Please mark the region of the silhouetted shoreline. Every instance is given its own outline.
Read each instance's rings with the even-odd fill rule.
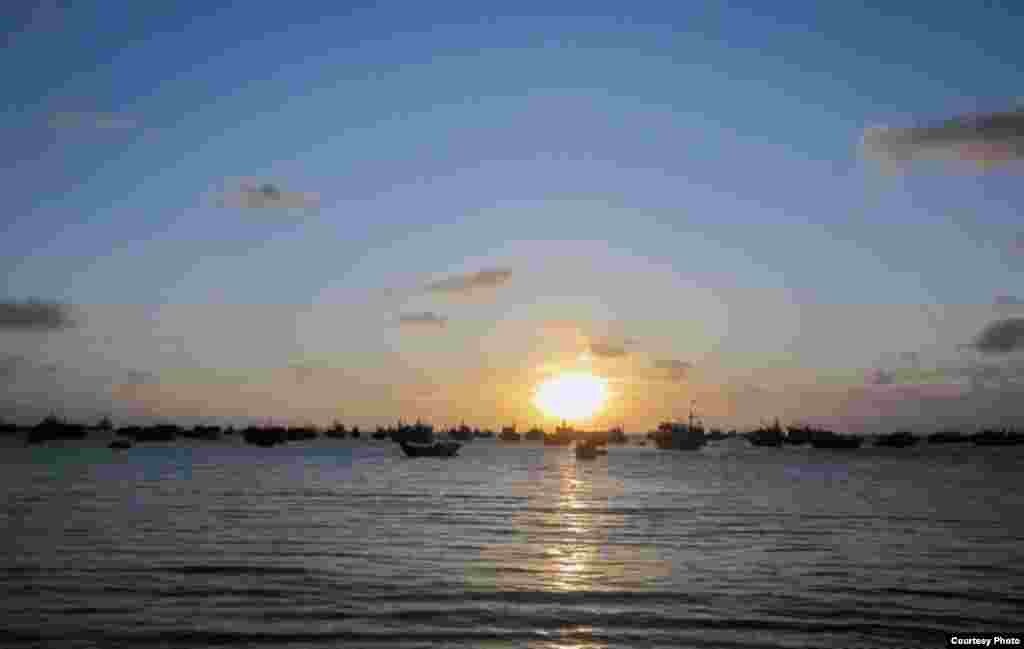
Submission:
[[[970,434],[947,430],[919,436],[907,431],[867,435],[842,434],[826,429],[803,426],[784,427],[777,423],[744,432],[717,430],[705,431],[703,426],[685,423],[663,422],[656,430],[645,434],[627,434],[619,427],[604,431],[579,430],[563,424],[550,434],[536,426],[524,435],[517,432],[514,426],[505,427],[498,436],[488,429],[471,428],[465,425],[441,430],[419,420],[410,425],[399,421],[397,425],[377,428],[373,433],[364,437],[358,426],[347,428],[337,420],[330,427],[267,425],[251,425],[237,429],[233,426],[197,425],[190,427],[167,423],[115,427],[107,417],[94,425],[66,421],[55,416],[49,416],[33,426],[21,426],[0,420],[0,436],[23,439],[28,445],[60,440],[71,441],[112,437],[130,442],[127,446],[119,443],[111,448],[126,448],[132,444],[182,442],[222,442],[238,437],[247,444],[266,447],[318,439],[343,440],[361,440],[366,443],[389,441],[397,443],[431,444],[438,440],[472,441],[482,439],[493,439],[504,444],[541,443],[546,446],[567,446],[573,442],[622,445],[631,439],[635,441],[654,440],[658,448],[664,450],[698,450],[708,444],[744,440],[754,447],[773,447],[809,445],[816,448],[849,449],[872,446],[879,448],[910,448],[922,443],[929,445],[971,444],[977,446],[1008,446],[1024,444],[1024,432],[1012,429],[986,429]]]

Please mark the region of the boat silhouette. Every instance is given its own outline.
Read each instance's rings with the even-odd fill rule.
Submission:
[[[403,441],[398,442],[404,453],[410,457],[452,457],[456,455],[461,446],[461,443],[450,441],[438,441],[431,444],[423,444],[412,442]]]
[[[785,437],[782,429],[777,418],[772,426],[763,426],[750,432],[746,435],[749,442],[755,446],[760,446],[779,447],[784,443]]]
[[[912,446],[918,443],[919,439],[918,437],[909,432],[902,431],[881,435],[876,438],[874,442],[874,446],[879,447],[887,447],[902,448]]]
[[[850,449],[859,448],[863,442],[863,438],[855,435],[845,435],[839,434],[829,431],[818,431],[810,438],[811,445],[816,448],[833,449]]]
[[[552,435],[544,435],[543,440],[544,445],[549,446],[568,446],[572,441],[578,437],[575,429],[569,426],[563,421],[561,425],[557,427]]]
[[[503,427],[501,432],[498,437],[499,440],[506,442],[519,442],[521,439],[521,435],[516,432],[516,428],[514,425],[510,427]]]
[[[972,442],[978,446],[1002,446],[1019,445],[1024,444],[1024,434],[1015,431],[999,430],[986,430],[972,436]]]
[[[607,454],[607,450],[599,448],[599,445],[593,441],[578,441],[575,446],[575,454],[577,459],[595,459],[600,455]]]
[[[545,432],[540,428],[534,427],[529,430],[525,435],[525,439],[529,441],[542,441],[545,437]]]

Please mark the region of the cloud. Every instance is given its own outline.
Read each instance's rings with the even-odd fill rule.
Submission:
[[[666,378],[673,381],[684,381],[688,376],[690,371],[693,367],[693,363],[674,359],[662,359],[654,362],[654,368]]]
[[[24,376],[31,376],[40,377],[53,375],[60,369],[58,365],[50,363],[39,363],[25,356],[14,354],[0,355],[0,383],[9,383]]]
[[[1005,354],[1024,347],[1024,318],[1008,318],[988,324],[975,338],[971,346],[978,351],[988,354]]]
[[[917,160],[940,159],[970,161],[985,165],[1024,160],[1024,108],[1012,111],[997,113],[967,115],[953,118],[937,124],[907,128],[868,128],[862,135],[860,146],[862,155],[887,163],[899,163]]]
[[[899,356],[901,361],[916,368],[920,366],[920,354],[916,351],[906,351],[900,353]]]
[[[0,330],[17,330],[46,331],[57,330],[71,327],[75,324],[70,315],[70,310],[68,306],[55,302],[48,302],[36,300],[20,301],[0,301]]]
[[[58,129],[82,129],[109,130],[128,130],[138,128],[139,124],[136,120],[112,113],[91,112],[83,111],[60,111],[53,114],[49,121],[51,128]]]
[[[589,350],[592,355],[602,358],[622,358],[630,353],[624,346],[603,342],[591,342],[589,345]]]
[[[403,314],[398,317],[399,326],[432,327],[442,328],[446,326],[448,318],[432,312],[424,312],[420,313]]]
[[[315,208],[321,203],[319,194],[283,190],[278,184],[268,182],[260,183],[243,182],[240,187],[223,193],[217,201],[218,207],[226,207],[248,209],[294,209]]]
[[[451,294],[459,294],[464,295],[484,290],[495,288],[507,282],[513,273],[510,269],[486,269],[477,272],[453,276],[432,282],[425,286],[425,291],[429,292]]]

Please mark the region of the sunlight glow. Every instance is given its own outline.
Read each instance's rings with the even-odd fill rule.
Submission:
[[[534,403],[545,415],[567,420],[581,420],[592,416],[598,412],[606,402],[608,394],[607,380],[585,372],[564,373],[546,380],[537,387]]]

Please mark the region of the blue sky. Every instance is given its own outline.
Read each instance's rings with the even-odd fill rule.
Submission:
[[[969,111],[1006,109],[1018,98],[1020,13],[1007,2],[972,8],[912,2],[868,7],[797,2],[769,9],[760,3],[649,3],[417,3],[220,3],[51,3],[4,22],[8,108],[0,116],[7,197],[0,260],[5,299],[48,298],[95,310],[114,303],[161,314],[211,305],[259,306],[295,313],[341,310],[341,320],[311,327],[287,324],[257,345],[266,359],[239,352],[251,365],[270,368],[294,359],[329,358],[358,375],[384,357],[428,373],[436,362],[464,368],[498,365],[515,375],[513,333],[492,359],[485,344],[503,321],[521,334],[551,319],[574,319],[592,339],[614,330],[644,330],[644,355],[706,360],[715,386],[747,358],[751,367],[782,362],[813,371],[856,372],[883,359],[893,345],[913,346],[918,315],[902,315],[895,333],[851,339],[844,354],[813,352],[813,311],[862,304],[861,318],[890,319],[910,305],[980,309],[940,337],[967,342],[987,320],[994,295],[1016,292],[1022,261],[1012,246],[1023,201],[1018,172],[879,174],[856,159],[856,144],[863,127],[879,123],[907,124]],[[216,207],[214,195],[240,178],[319,196],[318,209],[301,212]],[[483,301],[450,303],[414,289],[431,279],[493,267],[511,268],[512,280]],[[201,334],[193,334],[189,355],[160,360],[122,346],[102,353],[117,365],[160,374],[199,363]],[[381,324],[408,310],[444,313],[451,320],[444,330],[406,335]],[[239,358],[204,350],[201,364],[240,368]],[[34,335],[32,348],[53,357],[59,334]],[[97,352],[67,344],[80,356],[73,365],[98,368]],[[57,113],[90,116],[74,126],[52,124]],[[107,325],[126,338],[125,323]]]

